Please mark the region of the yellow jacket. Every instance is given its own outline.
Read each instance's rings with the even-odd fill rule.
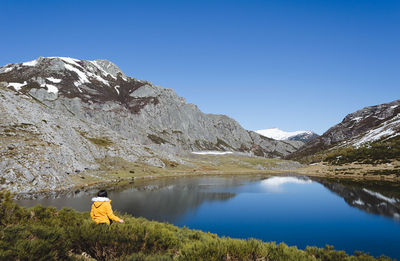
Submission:
[[[96,197],[91,200],[95,202],[92,205],[90,214],[93,221],[97,223],[103,223],[110,224],[110,219],[117,222],[120,222],[120,218],[114,215],[111,206],[111,200],[106,197]]]

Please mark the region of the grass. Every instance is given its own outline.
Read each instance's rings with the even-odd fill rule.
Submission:
[[[357,163],[348,163],[340,165],[332,165],[325,163],[319,163],[315,165],[308,165],[302,168],[297,169],[293,172],[309,176],[322,177],[334,177],[346,179],[369,180],[383,180],[390,181],[396,183],[400,182],[400,172],[399,174],[400,161],[395,160],[388,163],[375,164]]]
[[[214,234],[177,227],[169,224],[156,222],[119,214],[125,220],[124,224],[113,224],[107,227],[97,225],[90,220],[89,213],[78,212],[71,209],[58,210],[54,208],[38,206],[29,209],[20,207],[13,202],[10,192],[0,192],[0,260],[89,260],[93,258],[97,260],[166,260],[263,260],[286,261],[290,260],[307,261],[324,260],[322,261],[391,260],[383,256],[376,259],[362,252],[356,252],[354,256],[350,256],[342,251],[336,251],[331,245],[324,248],[308,247],[304,250],[300,250],[295,247],[290,247],[285,244],[266,243],[255,239],[242,240],[229,238],[221,238]]]
[[[98,138],[86,138],[90,141],[96,145],[104,147],[107,147],[113,144],[113,142],[109,140],[105,137],[102,137]]]
[[[112,143],[114,142],[110,141],[107,137],[88,137],[88,133],[84,131],[78,130],[80,129],[75,129],[80,135],[94,144],[98,146],[104,147],[108,147],[114,144]]]

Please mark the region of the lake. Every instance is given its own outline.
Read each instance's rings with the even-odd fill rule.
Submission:
[[[351,254],[356,250],[361,250],[376,256],[383,254],[400,260],[400,185],[376,181],[362,182],[322,179],[312,179],[296,176],[262,176],[208,176],[169,178],[139,181],[131,186],[109,191],[114,211],[125,212],[137,217],[143,217],[153,220],[169,222],[178,226],[201,230],[235,238],[255,238],[266,241],[284,242],[289,245],[304,249],[306,245],[323,247],[327,244]],[[82,192],[58,198],[48,198],[36,200],[18,200],[19,205],[28,206],[39,204],[46,206],[71,207],[80,211],[90,211],[91,198],[97,192],[89,193]]]

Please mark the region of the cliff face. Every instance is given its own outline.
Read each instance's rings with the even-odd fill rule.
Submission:
[[[0,128],[1,136],[0,151],[2,158],[0,169],[2,173],[2,186],[19,192],[68,187],[71,182],[71,175],[90,169],[95,170],[99,167],[99,161],[107,157],[118,157],[130,162],[141,161],[151,165],[163,167],[164,163],[160,159],[180,161],[179,156],[191,151],[211,150],[232,151],[267,157],[283,157],[296,150],[300,144],[289,141],[275,141],[243,129],[235,120],[223,115],[203,114],[194,104],[188,104],[172,90],[156,86],[146,81],[141,81],[127,76],[114,64],[106,60],[87,61],[58,57],[40,58],[33,61],[7,65],[0,68]]]

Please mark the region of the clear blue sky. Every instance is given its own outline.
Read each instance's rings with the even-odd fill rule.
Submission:
[[[363,107],[388,102],[400,98],[400,1],[370,0],[320,1],[250,1],[206,1],[100,1],[17,1],[1,0],[1,21],[0,60],[1,65],[35,59],[39,56],[64,56],[82,59],[109,59],[118,65],[127,75],[152,82],[163,87],[175,89],[178,94],[207,113],[225,114],[235,119],[247,129],[253,130],[276,127],[289,131],[309,129],[321,134],[333,125],[341,121],[345,115]]]

